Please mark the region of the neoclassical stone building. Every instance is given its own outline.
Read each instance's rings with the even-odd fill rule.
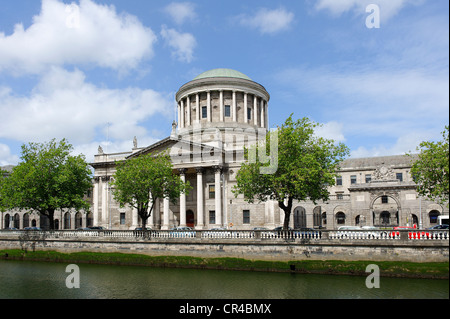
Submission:
[[[94,170],[93,192],[89,195],[93,205],[89,214],[66,212],[60,216],[59,229],[71,229],[93,225],[113,229],[133,229],[141,225],[137,212],[128,207],[122,208],[114,201],[109,184],[114,175],[116,162],[149,153],[157,154],[166,150],[170,154],[175,172],[184,180],[189,182],[192,188],[188,195],[182,194],[177,204],[173,205],[167,200],[157,200],[154,211],[147,224],[154,229],[169,229],[175,226],[187,226],[197,229],[208,229],[220,227],[235,229],[252,229],[256,227],[274,228],[283,224],[284,214],[275,201],[249,204],[241,197],[236,198],[231,190],[236,181],[235,177],[243,160],[243,147],[255,143],[264,137],[269,127],[269,94],[263,86],[238,71],[227,69],[215,69],[203,73],[181,87],[175,96],[178,107],[178,122],[173,122],[170,136],[150,146],[139,147],[136,138],[131,149],[122,153],[106,154],[100,147],[92,166]],[[438,215],[448,214],[448,207],[418,197],[415,184],[410,175],[412,158],[408,156],[387,156],[370,158],[350,159],[343,162],[336,185],[330,188],[330,201],[315,204],[308,202],[295,203],[291,221],[291,228],[304,227],[334,229],[342,225],[377,226],[417,226],[428,227],[436,224]],[[23,213],[17,212],[3,213],[1,229],[13,224],[18,228],[22,228],[26,218]]]

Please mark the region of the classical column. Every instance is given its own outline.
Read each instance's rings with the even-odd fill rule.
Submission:
[[[265,126],[265,117],[264,113],[265,115],[264,108],[264,99],[261,99],[261,120],[260,118],[261,122],[261,128],[264,128]]]
[[[197,223],[196,228],[199,229],[203,229],[204,227],[204,210],[203,195],[204,191],[203,186],[203,173],[204,169],[202,168],[196,168],[197,174]]]
[[[93,200],[94,211],[93,212],[94,216],[94,220],[93,221],[94,225],[92,226],[98,226],[99,216],[99,206],[98,208],[99,202],[99,186],[100,178],[95,176],[94,181]]]
[[[177,104],[178,116],[178,128],[181,128],[181,110],[180,103]]]
[[[233,112],[232,119],[233,117],[233,122],[236,122],[237,118],[237,113],[236,96],[236,91],[233,91],[232,96],[232,103],[233,109],[232,114]]]
[[[255,94],[254,97],[253,107],[254,111],[254,125],[257,126],[258,113],[257,110],[258,110],[257,103],[257,97]]]
[[[137,208],[134,208],[133,206],[132,211],[132,228],[135,228],[139,226],[138,219],[138,212]]]
[[[247,92],[244,92],[244,123],[248,123],[248,112],[247,108],[248,110],[247,96]]]
[[[186,226],[186,193],[184,192],[180,194],[180,226]],[[185,175],[186,169],[182,168],[183,169],[179,169],[180,175],[180,177],[183,183],[187,182],[186,181],[186,179]]]
[[[214,167],[215,175],[215,205],[216,223],[217,225],[222,226],[222,212],[221,193],[221,182],[220,184],[221,176],[221,168],[220,166],[216,166]]]
[[[164,198],[163,203],[164,208],[163,213],[163,225],[160,229],[167,230],[169,229],[169,222],[170,218],[169,213],[169,200],[168,198]]]
[[[211,95],[210,91],[207,91],[207,118],[208,122],[211,122],[212,118],[211,113],[212,109],[211,111]]]
[[[220,96],[219,97],[220,109],[219,107],[220,113],[220,121],[223,122],[224,120],[224,107],[223,94],[223,90],[220,90],[219,93]]]
[[[197,112],[196,113],[196,117],[197,123],[200,123],[201,113],[201,109],[199,101],[199,95],[197,92],[196,97],[196,108]]]
[[[181,106],[181,123],[180,128],[184,128],[185,126],[185,116],[184,103],[183,98],[180,102]]]
[[[191,97],[187,96],[187,126],[190,126],[191,124],[191,111],[190,98]]]
[[[108,195],[108,186],[107,177],[105,176],[103,177],[102,178],[102,224],[105,225],[109,225],[108,219],[108,201],[107,203]]]

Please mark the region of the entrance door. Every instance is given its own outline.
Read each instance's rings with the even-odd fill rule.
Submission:
[[[194,212],[192,210],[188,210],[186,213],[186,226],[194,228],[192,227],[196,226],[193,224],[195,223],[194,216]]]

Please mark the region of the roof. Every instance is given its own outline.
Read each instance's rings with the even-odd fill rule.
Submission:
[[[221,68],[217,68],[219,69],[213,69],[205,72],[197,76],[194,80],[202,79],[207,78],[221,77],[234,78],[238,78],[248,80],[252,80],[248,76],[238,71],[231,69]]]
[[[382,156],[378,157],[356,158],[351,158],[344,160],[341,164],[341,169],[365,169],[363,168],[372,169],[381,166],[401,166],[410,167],[413,161],[417,159],[417,154],[411,154],[411,156],[405,155]]]

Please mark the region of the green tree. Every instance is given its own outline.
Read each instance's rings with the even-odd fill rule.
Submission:
[[[262,201],[273,200],[277,201],[279,207],[285,212],[284,229],[288,228],[292,206],[294,200],[300,201],[309,200],[315,202],[319,200],[328,200],[329,196],[328,187],[334,185],[340,162],[348,155],[349,151],[347,147],[341,143],[336,144],[333,140],[328,140],[315,135],[314,130],[319,124],[311,122],[307,117],[294,121],[291,115],[280,128],[268,133],[264,142],[246,151],[246,161],[241,167],[237,174],[237,183],[232,190],[235,195],[243,194],[245,200],[251,203],[257,200]],[[266,161],[261,161],[269,151],[271,140],[277,140],[273,138],[274,133],[278,139],[278,168],[271,174],[261,174],[261,168],[267,167]],[[256,153],[258,156],[249,156]]]
[[[49,218],[50,229],[54,229],[54,214],[56,210],[74,209],[85,212],[89,211],[89,204],[84,197],[92,186],[90,169],[83,155],[74,156],[69,154],[74,148],[64,139],[57,143],[54,139],[47,143],[31,143],[22,146],[21,162],[14,167],[10,175],[3,182],[3,186],[0,190],[0,197],[9,199],[3,201],[4,208],[11,209],[15,208],[19,209],[35,211]]]
[[[414,161],[411,169],[411,173],[417,185],[417,190],[419,194],[428,198],[448,205],[449,197],[449,126],[446,126],[444,131],[442,132],[443,140],[436,142],[424,141],[417,147],[417,151],[420,151],[418,155],[418,159]]]
[[[178,174],[174,174],[169,155],[161,155],[155,156],[150,154],[140,156],[118,163],[116,172],[114,174],[112,183],[114,199],[123,207],[127,205],[137,209],[138,214],[141,218],[143,230],[145,229],[148,219],[153,211],[154,205],[157,199],[169,198],[172,203],[176,203],[181,193],[189,191],[190,187],[188,182],[184,183]]]

